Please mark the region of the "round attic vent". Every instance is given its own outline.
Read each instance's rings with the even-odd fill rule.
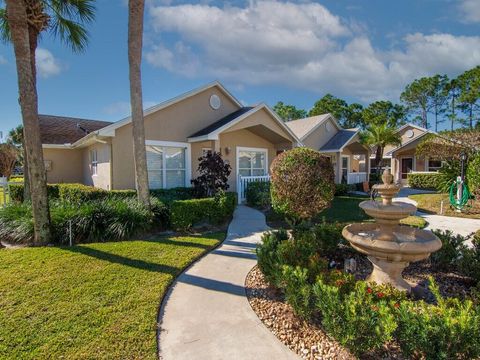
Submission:
[[[212,109],[216,110],[220,108],[221,106],[221,100],[218,95],[214,94],[212,95],[211,96],[209,102]]]
[[[415,135],[414,134],[413,130],[409,129],[410,130],[407,130],[405,134],[407,136],[405,137],[411,138]]]

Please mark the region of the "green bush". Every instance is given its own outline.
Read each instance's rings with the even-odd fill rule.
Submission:
[[[281,230],[263,233],[261,241],[257,246],[256,251],[258,262],[258,266],[269,283],[278,287],[281,279],[281,273],[282,273],[278,250],[280,244],[288,239],[287,231]]]
[[[438,236],[442,243],[442,247],[437,251],[431,254],[430,258],[433,266],[439,269],[453,269],[457,267],[459,259],[463,256],[464,251],[466,247],[464,244],[466,238],[460,235],[455,235],[449,230],[442,231],[440,230],[434,230],[433,233]]]
[[[148,209],[135,199],[122,199],[92,200],[77,204],[57,200],[50,203],[52,242],[59,244],[67,244],[69,240],[69,230],[71,222],[73,242],[78,243],[96,241],[109,241],[127,239],[142,232],[156,228],[164,228],[168,220],[168,209],[157,199],[151,198],[152,208]],[[8,242],[28,244],[33,241],[33,223],[31,206],[26,203],[12,203],[0,212],[0,238]]]
[[[460,161],[456,160],[445,161],[440,169],[438,175],[438,185],[437,190],[443,193],[448,193],[452,184],[457,178],[461,174]]]
[[[467,172],[466,176],[471,193],[475,196],[478,201],[480,201],[480,154],[478,154],[470,160],[467,168]]]
[[[24,184],[20,182],[19,183],[11,184],[9,185],[10,197],[14,202],[23,202],[24,200]],[[47,187],[47,192],[50,200],[51,199],[58,199],[59,197],[59,184],[48,184]]]
[[[303,220],[309,220],[317,215],[329,206],[333,198],[335,190],[334,177],[334,171],[330,159],[324,156],[319,152],[308,148],[300,147],[284,152],[276,157],[271,166],[271,185],[272,205],[275,211],[283,214],[296,222]]]
[[[314,298],[311,285],[308,281],[309,275],[307,269],[301,268],[302,267],[283,266],[282,271],[282,280],[284,284],[285,300],[290,304],[297,315],[304,319],[308,319],[312,316],[313,310]]]
[[[236,204],[236,193],[223,193],[219,192],[214,198],[209,198],[172,201],[170,205],[171,213],[171,222],[174,229],[181,230],[188,230],[193,226],[200,223],[205,222],[212,224],[220,224],[230,218],[233,214]]]
[[[478,283],[480,283],[480,229],[474,236],[472,242],[472,248],[464,247],[462,256],[459,261],[459,268],[461,273],[472,278]]]
[[[403,354],[408,358],[441,359],[477,359],[480,355],[480,309],[468,300],[462,301],[453,298],[446,300],[441,297],[437,287],[433,282],[432,278],[430,288],[436,298],[438,306],[430,305],[423,302],[401,301],[396,315],[398,324],[395,336]]]
[[[247,205],[255,208],[264,209],[268,209],[271,205],[270,182],[255,181],[248,184],[246,192],[246,199]]]
[[[378,295],[368,292],[369,287],[366,282],[360,281],[355,284],[353,291],[342,292],[343,283],[338,281],[336,285],[327,284],[322,278],[313,286],[316,308],[320,313],[324,329],[338,341],[356,354],[361,354],[371,350],[380,348],[387,342],[392,340],[397,325],[391,306],[386,300],[379,299]]]
[[[346,184],[342,183],[343,184],[335,184],[335,196],[342,196],[346,195],[351,191],[357,190],[356,189],[355,185]]]
[[[436,190],[439,186],[439,173],[409,173],[407,176],[408,185],[412,188],[419,189]]]

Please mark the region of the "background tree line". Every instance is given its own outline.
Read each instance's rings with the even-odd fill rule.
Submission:
[[[406,86],[400,97],[398,104],[385,100],[373,102],[367,106],[357,103],[348,104],[346,101],[331,94],[327,94],[317,101],[309,111],[297,108],[293,105],[284,104],[281,100],[273,107],[280,117],[286,121],[294,120],[327,113],[331,113],[339,122],[342,127],[349,128],[358,127],[365,129],[372,125],[386,124],[390,127],[398,127],[409,121],[413,122],[425,128],[438,131],[441,124],[447,122],[450,130],[457,128],[473,128],[480,125],[479,119],[480,107],[480,65],[466,71],[455,78],[451,79],[446,75],[437,75],[416,79]]]

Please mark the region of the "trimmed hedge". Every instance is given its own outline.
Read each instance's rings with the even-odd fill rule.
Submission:
[[[437,190],[439,186],[439,173],[409,173],[407,176],[408,184],[411,188],[431,190]]]
[[[218,194],[216,197],[210,198],[183,200],[178,200],[174,201],[170,204],[171,216],[171,223],[174,229],[179,230],[187,230],[198,223],[207,222],[213,224],[220,224],[229,219],[233,214],[237,202],[236,193],[228,193]]]
[[[71,183],[61,183],[59,184],[47,184],[48,195],[50,200],[59,200],[74,203],[82,203],[86,201],[96,200],[119,199],[135,198],[136,194],[136,190],[110,190],[110,191],[81,184]],[[151,195],[166,203],[169,203],[175,200],[184,200],[193,198],[195,193],[193,188],[188,188],[178,188],[151,190]],[[22,183],[10,185],[10,193],[12,201],[23,202],[23,192],[24,187]]]

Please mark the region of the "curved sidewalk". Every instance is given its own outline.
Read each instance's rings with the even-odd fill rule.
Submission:
[[[273,359],[278,360],[299,358],[276,338],[261,322],[251,308],[245,294],[244,283],[246,275],[256,263],[255,244],[260,241],[261,233],[267,229],[264,216],[261,212],[244,206],[238,206],[228,230],[227,238],[222,245],[195,264],[179,277],[167,295],[164,306],[161,312],[159,339],[160,358],[164,360],[200,359]]]

